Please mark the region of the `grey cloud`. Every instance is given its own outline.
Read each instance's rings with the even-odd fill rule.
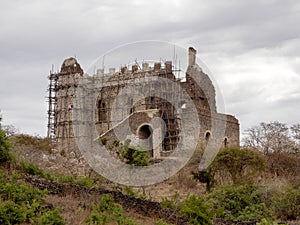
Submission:
[[[47,107],[45,101],[46,90],[48,82],[46,78],[53,63],[57,71],[64,58],[76,55],[83,68],[87,70],[91,62],[100,55],[112,48],[121,44],[138,40],[149,39],[165,40],[179,43],[185,47],[192,45],[199,50],[200,57],[209,62],[208,66],[217,72],[216,78],[224,94],[226,107],[231,114],[235,114],[240,117],[243,128],[252,123],[259,122],[266,119],[263,115],[270,110],[279,113],[273,116],[280,117],[290,112],[287,99],[278,101],[272,105],[264,105],[264,99],[263,84],[258,80],[251,81],[246,75],[242,80],[232,75],[219,64],[224,59],[234,59],[233,65],[237,66],[237,57],[241,57],[246,53],[251,52],[249,59],[257,57],[277,57],[286,63],[287,68],[282,72],[283,76],[289,70],[299,75],[299,41],[300,27],[296,25],[300,18],[300,2],[296,0],[281,1],[277,0],[264,1],[260,0],[248,1],[198,1],[194,0],[176,1],[122,1],[112,0],[98,1],[94,0],[84,1],[36,1],[30,0],[25,2],[21,1],[2,1],[0,12],[0,66],[2,70],[0,88],[0,107],[5,120],[18,126],[22,131],[31,132],[44,132],[46,124],[45,120]],[[269,50],[269,55],[263,55],[258,51],[265,48]],[[292,85],[288,82],[289,88],[297,89],[298,85]],[[258,106],[259,113],[248,108]],[[243,70],[251,70],[246,64]],[[296,106],[297,98],[291,105]],[[246,71],[237,71],[243,75]],[[266,93],[270,95],[275,93]]]

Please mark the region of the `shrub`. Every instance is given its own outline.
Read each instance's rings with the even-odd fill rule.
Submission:
[[[2,119],[0,115],[0,163],[3,163],[12,160],[13,158],[12,153],[11,155],[10,150],[12,146],[12,145],[8,140],[8,138],[5,131],[2,129],[1,122]]]
[[[234,184],[240,184],[249,182],[256,174],[264,170],[266,165],[264,157],[258,152],[251,149],[242,149],[236,147],[226,148],[220,151],[208,169],[213,173],[220,171],[225,171],[229,173]]]
[[[27,203],[31,204],[37,201],[41,202],[46,192],[47,191],[40,191],[39,189],[30,187],[23,184],[16,184],[8,182],[6,182],[0,184],[0,195],[3,200],[10,200],[18,204],[20,204],[24,202]]]
[[[37,166],[31,163],[26,163],[22,161],[20,164],[21,166],[22,171],[28,174],[33,175],[37,175],[49,180],[53,180],[54,179],[51,174],[44,171]]]
[[[87,187],[92,187],[94,183],[93,180],[87,177],[80,177],[76,182],[76,184]]]
[[[125,187],[123,190],[123,193],[126,195],[130,196],[134,196],[134,197],[138,196],[137,192],[134,191],[132,187],[126,186]]]
[[[129,218],[124,216],[122,206],[114,202],[112,198],[108,195],[104,193],[101,200],[98,204],[93,206],[93,209],[91,215],[85,219],[85,222],[89,225],[100,225],[109,224],[128,225],[132,225],[137,224]]]
[[[42,191],[36,188],[31,187],[24,184],[19,184],[14,180],[18,177],[16,175],[11,181],[7,179],[2,181],[0,184],[0,224],[30,224],[35,224],[40,225],[44,224],[53,225],[60,225],[65,224],[62,218],[57,210],[49,211],[45,204],[44,198],[46,191]]]
[[[42,169],[41,169],[35,165],[31,163],[26,163],[22,161],[20,164],[23,172],[24,172],[31,175],[38,175],[43,176],[44,173]]]
[[[233,185],[225,185],[220,188],[214,190],[206,197],[213,212],[216,217],[229,219],[233,220],[258,220],[264,218],[272,218],[272,214],[263,201],[263,196],[258,190],[256,186],[252,185],[239,185],[241,186]]]
[[[288,186],[284,192],[279,194],[273,198],[273,206],[276,216],[281,219],[286,220],[293,220],[300,219],[300,187],[294,187],[296,188],[289,187]]]
[[[125,159],[126,163],[135,166],[148,166],[149,164],[149,157],[147,151],[146,151],[139,146],[135,147],[134,146],[130,146],[130,140],[126,140],[124,144],[120,144],[119,147],[119,153],[121,157],[121,158]]]
[[[58,175],[57,178],[57,182],[62,183],[68,183],[73,184],[76,178],[74,175]]]
[[[43,150],[46,151],[51,152],[52,148],[54,148],[54,144],[52,142],[50,138],[37,136],[33,136],[26,134],[17,134],[19,135],[15,135],[14,138],[13,138],[16,144],[28,146],[32,146],[39,150]]]
[[[179,203],[179,194],[177,191],[170,199],[168,198],[163,198],[161,202],[161,206],[164,208],[176,209],[174,208],[178,207]]]
[[[19,224],[25,222],[27,218],[26,213],[21,205],[17,204],[12,201],[5,201],[1,203],[0,204],[0,224],[4,225]]]
[[[185,215],[189,218],[190,223],[197,225],[211,225],[212,223],[212,215],[213,215],[210,210],[208,205],[205,203],[205,199],[203,197],[199,196],[200,197],[193,195],[188,197],[185,201],[180,204],[180,212]]]
[[[65,222],[62,217],[60,213],[57,209],[53,210],[47,211],[40,215],[34,222],[34,224],[39,225],[65,225]]]

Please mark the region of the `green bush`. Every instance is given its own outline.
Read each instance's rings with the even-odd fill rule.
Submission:
[[[41,169],[35,165],[31,163],[26,163],[22,161],[20,164],[23,172],[24,172],[31,175],[38,175],[43,176],[44,173],[42,169]]]
[[[125,195],[137,197],[138,195],[138,193],[134,191],[132,187],[126,186],[125,186],[123,190],[123,192]]]
[[[62,183],[68,183],[73,184],[75,182],[76,178],[74,175],[57,175],[56,178],[57,182]]]
[[[180,212],[185,215],[189,218],[190,223],[197,225],[211,225],[212,223],[213,214],[211,212],[209,206],[205,203],[205,199],[203,197],[199,196],[191,195],[185,201],[180,204]]]
[[[94,183],[93,180],[88,177],[80,177],[76,182],[76,184],[87,187],[92,187]]]
[[[58,225],[64,224],[64,222],[58,211],[56,210],[49,211],[45,204],[44,198],[47,191],[46,190],[42,191],[36,188],[31,187],[24,184],[20,184],[16,181],[18,176],[16,172],[13,172],[13,176],[10,181],[8,178],[2,180],[0,184],[0,224],[20,224],[27,223],[41,225],[47,224]]]
[[[149,160],[148,152],[143,149],[139,146],[130,146],[130,140],[127,140],[123,143],[125,144],[120,143],[118,151],[122,159],[125,159],[126,163],[135,166],[148,166],[150,158]]]
[[[300,187],[294,187],[296,188],[288,187],[284,192],[279,194],[273,198],[273,205],[274,211],[277,217],[284,220],[295,220],[300,219]]]
[[[224,218],[234,220],[243,220],[241,221],[250,220],[257,220],[265,218],[272,218],[272,212],[268,209],[263,201],[263,197],[256,186],[252,185],[239,185],[241,186],[233,185],[226,185],[214,190],[208,195],[206,197],[214,215],[219,218]]]
[[[31,163],[26,163],[22,161],[20,164],[21,166],[22,171],[28,174],[33,175],[37,175],[44,178],[49,180],[53,180],[54,179],[51,174],[44,171],[37,166]]]
[[[251,149],[246,149],[248,148],[241,149],[237,147],[229,147],[231,148],[226,148],[220,151],[209,168],[210,173],[223,172],[225,171],[229,173],[234,184],[241,184],[251,182],[253,177],[254,177],[260,172],[264,171],[266,166],[265,160],[262,154],[258,152]]]
[[[161,203],[160,203],[163,208],[176,209],[174,208],[178,207],[179,203],[179,193],[177,192],[170,198],[166,198],[166,197],[162,199]]]
[[[41,202],[43,198],[46,193],[46,191],[42,191],[36,188],[33,188],[28,186],[24,184],[17,184],[9,182],[5,182],[0,184],[0,196],[4,201],[8,200],[12,200],[14,202],[18,204],[20,204],[24,202],[27,203],[32,204],[37,201]]]
[[[21,205],[17,204],[14,202],[9,200],[9,201],[0,202],[0,224],[3,225],[19,224],[25,222],[27,218],[26,212]]]
[[[91,225],[100,225],[108,224],[129,225],[133,225],[137,224],[129,218],[123,215],[123,209],[121,205],[114,202],[112,198],[109,195],[105,194],[106,195],[102,195],[102,199],[101,200],[98,204],[93,206],[92,212],[90,216],[88,216],[85,220],[86,224]]]
[[[12,160],[13,158],[12,154],[10,152],[11,147],[12,149],[12,145],[9,141],[5,131],[2,128],[1,123],[2,119],[0,115],[0,163],[3,163]]]
[[[37,225],[65,225],[65,222],[60,213],[57,209],[48,211],[45,212],[34,220],[34,224]]]

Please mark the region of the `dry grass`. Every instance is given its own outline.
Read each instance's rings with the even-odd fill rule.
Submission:
[[[91,212],[92,206],[93,204],[97,204],[100,200],[101,196],[79,196],[75,197],[70,195],[65,196],[51,195],[47,195],[46,200],[47,204],[52,204],[56,208],[61,209],[61,214],[65,220],[67,225],[85,225],[85,218],[89,216]],[[150,218],[136,213],[132,211],[124,211],[124,215],[141,224],[146,225],[155,225],[157,218]]]
[[[48,195],[46,198],[46,202],[53,205],[56,209],[57,208],[61,209],[61,214],[65,220],[67,225],[78,225],[85,224],[84,221],[87,216],[90,215],[92,202],[96,202],[96,200],[94,200],[94,197],[90,198],[84,198],[82,197],[74,198],[74,196],[63,196],[63,197],[55,195]]]

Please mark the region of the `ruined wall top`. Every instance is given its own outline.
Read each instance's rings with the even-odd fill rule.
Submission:
[[[78,73],[83,74],[83,71],[80,65],[75,58],[71,57],[69,58],[64,60],[63,64],[62,62],[61,71],[59,72],[64,73]]]
[[[188,54],[188,66],[192,66],[196,64],[196,56],[197,52],[196,49],[192,48],[194,47],[189,47],[188,52],[189,56]]]

